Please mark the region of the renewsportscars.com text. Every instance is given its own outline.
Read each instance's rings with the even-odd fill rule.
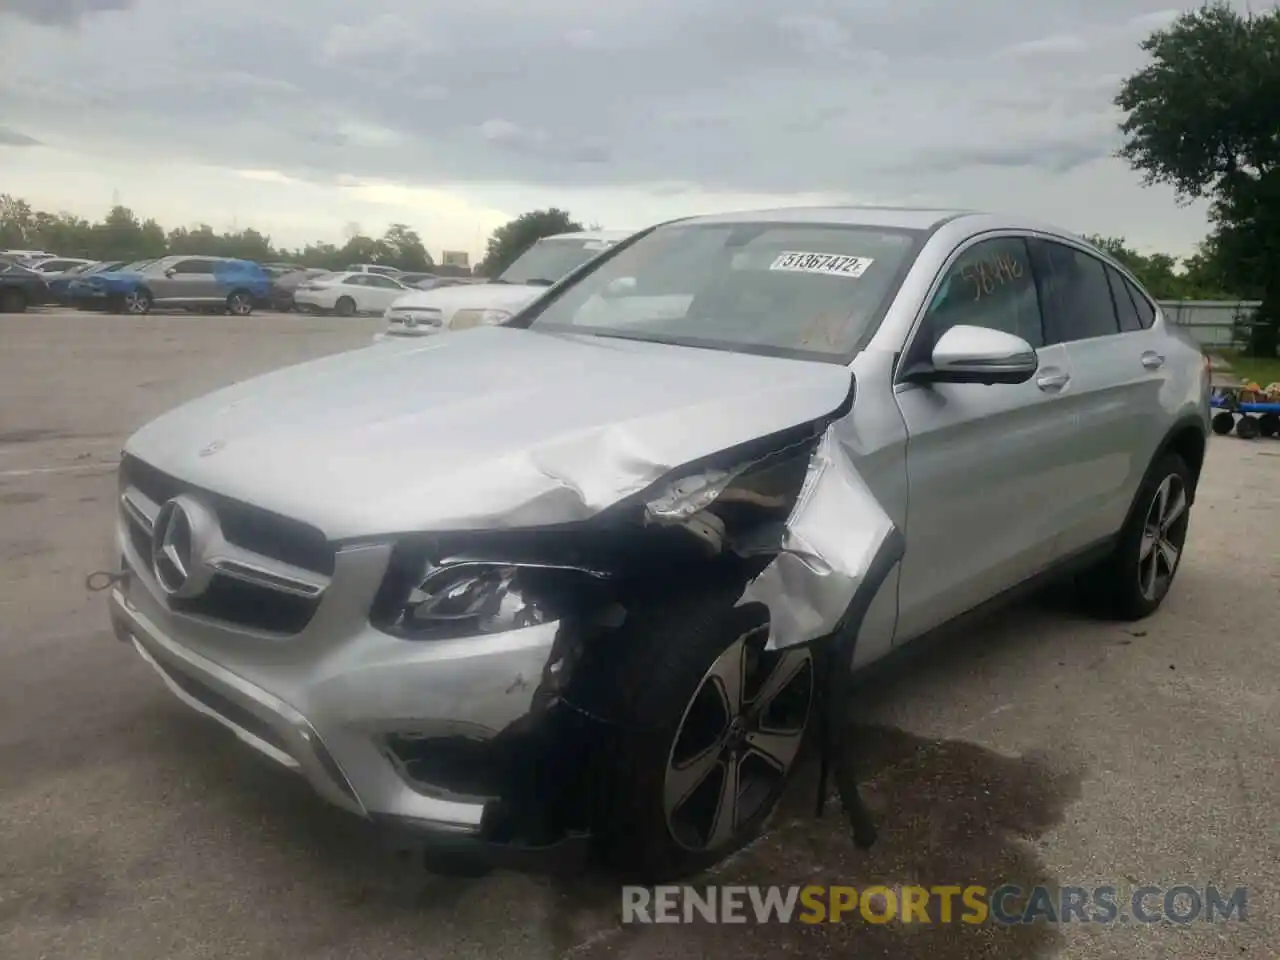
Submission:
[[[622,887],[622,923],[798,923],[813,924],[845,922],[924,924],[1106,924],[1135,922],[1139,924],[1247,921],[1248,888],[1183,885],[1122,888],[1113,885],[1022,888],[1006,884],[990,888],[982,885],[888,886],[703,886]]]

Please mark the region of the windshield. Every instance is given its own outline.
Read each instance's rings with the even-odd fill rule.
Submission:
[[[143,269],[149,265],[155,262],[155,258],[150,258],[133,262],[119,268],[119,272],[135,272]]]
[[[502,272],[497,279],[502,282],[514,284],[544,283],[550,285],[612,244],[599,240],[545,238],[536,242]]]
[[[880,319],[922,239],[917,231],[821,224],[734,223],[730,224],[677,224],[661,227],[611,257],[538,311],[529,324],[533,329],[591,334],[840,362],[855,352],[864,333]]]

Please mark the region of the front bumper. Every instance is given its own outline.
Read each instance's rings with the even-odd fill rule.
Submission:
[[[374,334],[373,341],[377,343],[386,342],[401,342],[437,335],[442,331],[431,328],[406,328],[400,325],[392,324],[384,331]]]
[[[386,570],[390,547],[364,546],[338,551],[334,577],[312,621],[298,635],[278,636],[172,610],[121,523],[118,542],[129,576],[110,591],[110,616],[116,637],[129,643],[183,704],[223,725],[259,753],[305,778],[319,795],[337,806],[428,845],[446,843],[471,857],[498,863],[514,857],[524,869],[537,853],[489,842],[495,825],[519,798],[505,790],[460,793],[453,773],[434,784],[430,752],[409,764],[395,743],[464,743],[472,758],[485,758],[499,733],[529,724],[537,683],[550,657],[559,625],[551,623],[471,640],[423,643],[396,639],[368,625],[368,602]]]

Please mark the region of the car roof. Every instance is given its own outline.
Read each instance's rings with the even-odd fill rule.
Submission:
[[[790,207],[750,210],[695,216],[679,221],[683,223],[710,224],[757,223],[764,222],[870,226],[914,230],[928,230],[948,221],[971,214],[976,211],[951,208],[925,208],[878,206],[847,205],[832,206]]]
[[[573,239],[619,241],[628,237],[637,232],[632,230],[588,230],[556,234],[543,238],[560,240]]]
[[[675,221],[686,224],[782,223],[799,223],[821,225],[843,225],[931,232],[945,226],[959,233],[1003,229],[1037,232],[1079,239],[1076,233],[1050,223],[1017,215],[960,208],[853,205],[792,207],[752,210],[696,216]]]

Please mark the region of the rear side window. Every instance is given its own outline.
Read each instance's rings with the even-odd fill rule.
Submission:
[[[925,342],[930,350],[947,330],[958,325],[978,326],[1002,331],[1020,337],[1037,349],[1046,343],[1035,281],[1026,243],[1021,237],[1001,237],[980,242],[965,250],[948,270],[926,313],[925,322]]]
[[[1143,329],[1139,316],[1124,278],[1113,267],[1107,266],[1105,269],[1120,326],[1121,332],[1133,332]]]
[[[1034,240],[1031,244],[1036,261],[1037,280],[1045,312],[1050,342],[1072,342],[1116,334],[1120,328],[1105,266],[1101,260],[1076,248],[1050,241]]]

